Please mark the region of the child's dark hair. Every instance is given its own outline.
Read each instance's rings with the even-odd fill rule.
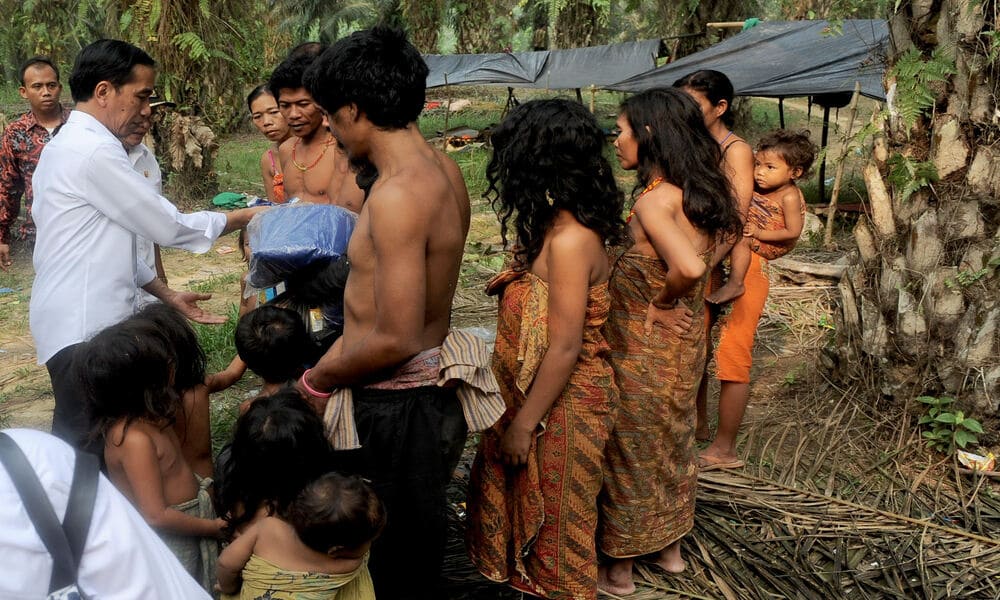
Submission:
[[[295,390],[286,389],[272,395],[258,398],[237,421],[229,454],[220,460],[216,492],[217,507],[232,531],[251,520],[259,508],[265,508],[270,515],[283,514],[307,484],[333,469],[333,454],[320,419]]]
[[[810,175],[810,171],[818,151],[818,147],[810,139],[810,132],[806,130],[796,132],[783,129],[778,129],[767,134],[760,139],[757,145],[756,151],[766,150],[777,153],[791,168],[800,168],[802,172],[798,179],[806,178]]]
[[[527,102],[514,109],[491,133],[493,154],[485,172],[489,186],[484,196],[489,198],[501,222],[501,235],[506,244],[509,222],[513,218],[516,235],[515,263],[519,269],[527,269],[541,251],[545,235],[559,209],[567,210],[583,225],[595,231],[608,244],[618,244],[624,239],[623,196],[617,187],[611,167],[604,156],[605,136],[593,115],[580,103],[563,99],[547,99]]]
[[[306,365],[313,358],[312,353],[314,345],[299,314],[289,309],[268,304],[259,307],[244,315],[238,322],[235,333],[235,342],[238,353],[249,369],[268,383],[284,383],[300,376]]]
[[[635,194],[651,182],[653,172],[658,170],[666,180],[683,191],[683,212],[691,224],[709,234],[722,234],[727,237],[738,236],[743,228],[729,180],[722,172],[720,147],[708,132],[698,105],[689,95],[675,88],[660,88],[646,91],[628,98],[621,106],[621,112],[628,121],[638,144],[638,183]]]
[[[78,351],[75,368],[86,395],[94,436],[105,435],[110,427],[119,420],[125,419],[126,429],[136,418],[162,422],[166,426],[173,424],[180,403],[180,397],[171,381],[175,358],[168,339],[149,322],[132,318],[100,331]]]
[[[204,383],[206,376],[206,356],[198,340],[197,335],[185,317],[175,309],[162,303],[153,303],[146,306],[137,313],[134,318],[140,321],[147,321],[166,338],[174,355],[174,381],[175,389],[182,393]]]
[[[386,523],[386,514],[381,502],[372,488],[360,476],[346,476],[331,471],[308,485],[291,505],[285,516],[295,529],[302,542],[317,552],[325,553],[336,547],[353,549],[373,540],[380,534]]]
[[[724,99],[727,103],[727,109],[719,118],[726,126],[731,128],[736,123],[732,108],[735,93],[732,83],[724,73],[714,70],[700,70],[687,74],[673,83],[673,88],[686,88],[700,92],[706,97],[713,106],[717,106]]]
[[[354,103],[375,127],[387,129],[401,129],[417,119],[424,106],[426,81],[429,70],[421,54],[406,38],[401,30],[381,25],[367,30],[357,31],[333,44],[310,67],[304,78],[305,85],[315,100],[327,113],[332,114],[343,106]]]

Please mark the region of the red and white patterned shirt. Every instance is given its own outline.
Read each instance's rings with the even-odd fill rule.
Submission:
[[[18,228],[18,239],[27,239],[34,236],[35,229],[31,214],[32,196],[32,177],[43,147],[59,129],[57,127],[52,134],[38,122],[34,114],[30,110],[9,124],[0,138],[0,243],[9,244],[12,238],[11,229],[20,212],[22,195],[26,209],[24,220]],[[60,125],[65,122],[71,112],[70,108],[64,108]]]

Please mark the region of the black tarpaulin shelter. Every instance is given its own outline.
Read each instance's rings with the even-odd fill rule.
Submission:
[[[606,86],[607,89],[635,92],[658,87],[667,87],[681,77],[696,70],[711,69],[725,73],[733,83],[738,96],[790,97],[852,92],[856,82],[861,82],[861,94],[877,100],[885,100],[883,82],[889,39],[888,24],[883,20],[845,20],[833,23],[821,21],[774,21],[764,22],[706,49],[661,67]]]
[[[430,72],[427,79],[426,87],[430,88],[448,85],[481,85],[500,84],[512,87],[523,87],[532,84],[540,75],[547,59],[548,52],[521,52],[515,53],[437,55],[423,55]]]
[[[656,39],[599,46],[547,51],[548,57],[542,71],[533,83],[524,87],[555,90],[588,88],[592,86],[603,88],[627,78],[635,76],[654,68],[661,44],[660,40]]]
[[[654,67],[661,40],[643,40],[639,41],[574,49],[494,54],[424,55],[430,71],[427,80],[427,88],[449,85],[501,85],[517,88],[558,89],[579,89],[594,86],[601,88],[648,71]]]

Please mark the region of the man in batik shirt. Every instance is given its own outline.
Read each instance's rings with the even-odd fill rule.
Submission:
[[[13,239],[31,241],[34,237],[34,226],[31,216],[32,190],[32,175],[43,147],[59,129],[68,117],[70,109],[63,107],[60,102],[61,86],[58,69],[49,58],[37,56],[26,61],[21,67],[19,93],[29,104],[30,110],[9,124],[0,138],[0,269],[6,270],[12,263],[10,250]],[[14,223],[20,212],[22,196],[25,204],[25,218],[16,231],[12,231]]]

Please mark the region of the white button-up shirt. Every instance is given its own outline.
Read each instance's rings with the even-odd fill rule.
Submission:
[[[127,151],[129,161],[136,172],[143,176],[147,184],[151,186],[158,194],[162,194],[162,175],[157,161],[152,151],[145,144],[141,143]],[[152,271],[156,272],[155,255],[155,243],[143,238],[137,238],[136,242],[138,259],[143,261]],[[144,290],[139,289],[140,304],[144,305],[158,301],[158,299]]]
[[[131,504],[102,474],[99,479],[91,523],[79,566],[78,581],[80,589],[96,600],[208,600],[209,596],[189,574]],[[4,573],[0,580],[0,598],[7,600],[35,600],[46,597],[52,572],[53,560],[37,533],[5,468],[0,464],[0,564]],[[24,429],[4,430],[18,444],[36,473],[57,517],[62,520],[66,512],[75,464],[74,450],[66,443],[47,433]]]
[[[155,273],[137,256],[137,236],[168,247],[176,247],[199,253],[206,252],[225,227],[226,217],[222,213],[204,212],[182,214],[165,198],[155,192],[142,175],[133,169],[121,141],[93,116],[75,109],[61,130],[43,149],[33,179],[34,195],[33,214],[38,231],[33,258],[35,276],[30,303],[30,326],[35,342],[39,365],[45,363],[61,349],[88,339],[95,333],[132,315],[139,304],[138,288],[154,279]]]

